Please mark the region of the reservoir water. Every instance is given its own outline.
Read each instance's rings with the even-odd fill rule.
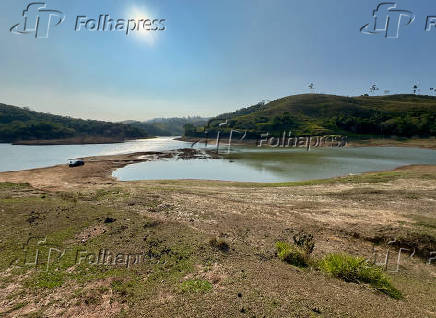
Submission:
[[[232,154],[224,159],[194,160],[178,160],[172,159],[134,164],[114,171],[113,176],[123,181],[144,180],[189,179],[218,180],[256,182],[274,182],[297,181],[326,178],[372,171],[390,170],[402,166],[412,164],[436,164],[436,150],[403,147],[315,148],[308,152],[303,149],[281,149],[265,147],[261,148],[253,147],[234,147]],[[191,143],[174,140],[174,137],[157,137],[159,138],[137,140],[116,144],[80,145],[25,146],[6,144],[0,144],[0,171],[13,171],[44,167],[66,163],[66,159],[91,156],[121,154],[137,152],[170,150],[190,147]]]
[[[124,143],[108,144],[66,145],[30,146],[21,145],[0,144],[0,172],[7,171],[14,171],[46,167],[66,163],[68,159],[92,156],[109,155],[148,151],[158,151],[176,149],[190,147],[192,143],[188,143],[174,140],[174,137],[161,137],[157,138],[133,140]]]
[[[308,152],[302,149],[296,149],[246,148],[236,148],[236,152],[226,159],[190,160],[177,160],[173,159],[139,163],[116,170],[112,175],[122,181],[147,180],[184,179],[219,180],[226,181],[259,182],[275,182],[298,181],[327,178],[372,171],[390,170],[401,166],[413,164],[436,164],[436,151],[432,150],[401,147],[364,147],[360,148],[317,148]]]

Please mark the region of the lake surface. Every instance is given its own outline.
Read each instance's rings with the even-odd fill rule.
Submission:
[[[121,154],[148,151],[159,151],[176,149],[190,147],[192,143],[188,143],[174,140],[174,137],[158,137],[160,138],[134,140],[123,143],[113,144],[75,145],[59,145],[37,146],[32,146],[5,144],[0,144],[0,172],[7,171],[15,171],[29,169],[46,167],[65,163],[69,159],[92,156]]]
[[[230,181],[269,182],[297,181],[326,178],[370,171],[376,171],[389,170],[401,166],[412,164],[436,164],[436,151],[426,149],[390,147],[334,148],[315,148],[308,152],[303,149],[289,149],[246,147],[234,147],[231,155],[227,159],[209,160],[161,160],[130,165],[115,171],[113,175],[122,181],[143,180],[185,179],[224,180]],[[174,137],[161,137],[152,139],[145,139],[116,144],[78,145],[31,146],[0,144],[0,171],[13,171],[51,166],[66,163],[67,159],[92,156],[120,154],[149,151],[162,151],[190,147],[191,143],[174,140]],[[228,148],[222,146],[223,152]],[[198,147],[205,146],[199,143]]]
[[[112,176],[124,181],[144,180],[193,179],[254,182],[275,182],[298,181],[327,178],[371,171],[389,170],[402,166],[412,164],[436,164],[436,150],[399,147],[373,147],[351,148],[317,148],[308,152],[302,149],[242,148],[236,148],[230,159],[219,160],[177,160],[173,159],[150,162],[145,162],[124,167],[115,171]]]

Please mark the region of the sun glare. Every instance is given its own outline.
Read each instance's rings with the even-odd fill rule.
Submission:
[[[137,32],[132,32],[130,36],[141,42],[145,43],[150,46],[154,46],[157,40],[157,32],[144,29],[143,26],[139,27]],[[144,7],[138,7],[130,7],[127,12],[129,19],[134,19],[140,23],[148,19],[154,20],[157,17]]]

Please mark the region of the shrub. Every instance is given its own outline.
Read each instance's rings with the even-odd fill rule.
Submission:
[[[313,252],[315,245],[314,239],[312,234],[308,234],[303,231],[298,233],[293,236],[293,240],[295,245],[303,249],[307,255],[309,255]]]
[[[230,246],[229,245],[226,241],[222,239],[212,238],[211,240],[210,238],[209,244],[213,247],[218,249],[224,252],[228,252],[230,250]]]
[[[289,244],[285,242],[277,242],[276,244],[277,254],[278,258],[283,261],[289,264],[300,267],[308,267],[309,258],[306,252],[301,248],[297,246]]]
[[[360,283],[365,283],[395,299],[401,299],[402,295],[400,291],[393,287],[390,280],[383,272],[382,268],[368,263],[368,261],[361,257],[355,257],[345,254],[329,254],[322,259],[319,263],[319,266],[321,270],[331,275],[347,282]]]

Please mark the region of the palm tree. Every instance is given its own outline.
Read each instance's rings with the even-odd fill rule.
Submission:
[[[312,83],[311,82],[308,86],[308,87],[311,91],[312,92],[314,88],[314,84]]]
[[[377,92],[379,89],[376,84],[375,84],[371,85],[371,86],[369,90],[370,90],[370,93],[374,94],[376,90]]]

